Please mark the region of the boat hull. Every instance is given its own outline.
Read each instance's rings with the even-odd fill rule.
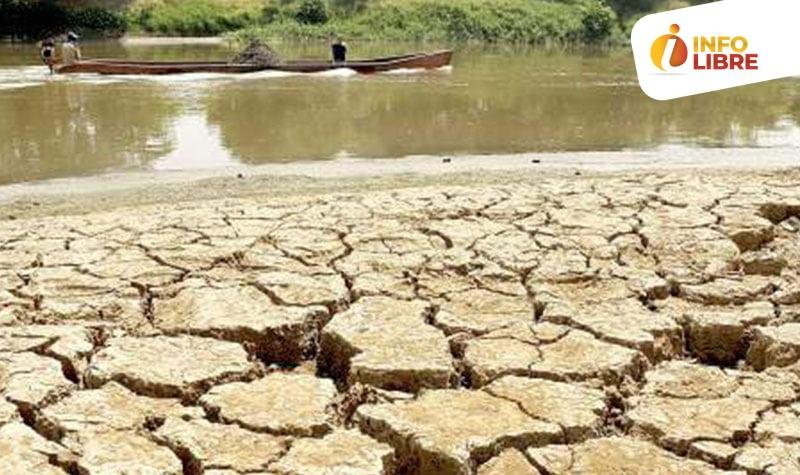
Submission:
[[[351,69],[363,74],[370,74],[400,69],[434,69],[448,66],[452,59],[452,51],[441,51],[432,53],[419,53],[383,58],[349,61],[345,63],[336,63],[310,60],[292,61],[269,66],[245,64],[234,64],[223,62],[175,62],[135,61],[104,59],[94,59],[81,61],[70,65],[60,65],[55,68],[55,72],[60,74],[83,73],[90,73],[110,75],[157,75],[199,73],[241,74],[262,71],[277,71],[301,73],[310,73],[321,72],[344,68]]]

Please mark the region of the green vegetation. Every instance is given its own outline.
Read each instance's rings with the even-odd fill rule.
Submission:
[[[606,0],[606,3],[617,12],[620,18],[627,19],[640,16],[645,13],[669,10],[686,7],[707,2],[712,0]]]
[[[601,42],[612,38],[617,24],[614,12],[599,0],[550,1],[546,0],[386,0],[370,2],[358,8],[328,5],[321,0],[304,0],[284,7],[282,11],[269,10],[270,21],[236,33],[237,38],[326,38],[333,34],[339,34],[349,38],[397,40],[509,42],[530,44],[546,42]]]
[[[637,20],[648,13],[676,9],[704,3],[707,3],[713,0],[605,0],[608,5],[616,11],[620,21],[620,25],[623,31],[628,34]]]
[[[620,39],[635,19],[647,12],[699,3],[703,0],[85,0],[0,0],[0,36],[29,36],[40,37],[72,28],[83,34],[117,35],[127,31],[136,34],[192,36],[210,36],[230,34],[239,39],[293,39],[326,38],[335,33],[349,38],[386,40],[507,42],[531,44],[548,43],[602,43]]]
[[[262,2],[251,1],[243,2],[228,2],[217,0],[171,0],[142,5],[135,4],[128,12],[129,22],[133,28],[149,34],[162,35],[191,36],[214,36],[258,24],[262,19]]]
[[[39,38],[62,33],[69,28],[92,34],[117,35],[122,34],[127,28],[127,17],[122,13],[91,6],[72,8],[68,8],[52,0],[35,1],[31,0],[0,0],[0,36],[23,37],[34,37]]]
[[[327,23],[330,18],[329,8],[327,4],[324,0],[303,0],[297,7],[294,13],[294,20],[302,24],[318,25]]]

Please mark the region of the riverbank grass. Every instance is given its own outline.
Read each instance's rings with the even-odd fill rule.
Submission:
[[[263,21],[264,1],[246,0],[185,0],[181,1],[165,0],[155,1],[154,0],[136,2],[127,13],[128,22],[133,32],[157,35],[180,36],[214,36],[244,28],[255,26]]]
[[[0,0],[0,36],[39,38],[73,29],[85,36],[118,36],[125,33],[158,36],[215,36],[227,34],[240,39],[273,39],[300,40],[326,38],[334,34],[362,40],[474,42],[535,44],[546,43],[574,43],[593,44],[607,42],[620,38],[620,23],[614,9],[603,0],[136,0],[107,9],[69,7],[66,3],[52,2],[19,3]]]
[[[371,2],[367,6],[355,11],[319,8],[326,3],[316,0],[308,0],[286,10],[274,9],[266,11],[269,21],[240,30],[232,36],[242,40],[251,38],[312,39],[326,38],[334,34],[356,39],[410,41],[475,41],[493,43],[500,42],[534,44],[547,42],[570,43],[597,43],[611,40],[618,29],[615,13],[599,0],[578,0],[563,2],[540,0],[390,0]]]

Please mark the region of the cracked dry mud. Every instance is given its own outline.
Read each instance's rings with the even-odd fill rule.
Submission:
[[[0,473],[284,474],[627,474],[800,473],[800,172],[773,173],[661,173],[542,178],[537,184],[430,187],[273,199],[241,198],[119,209],[100,213],[0,220]]]

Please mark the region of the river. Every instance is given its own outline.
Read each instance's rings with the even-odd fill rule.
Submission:
[[[700,148],[741,147],[793,149],[800,146],[800,83],[789,79],[664,103],[647,99],[638,88],[629,50],[571,51],[502,47],[466,47],[457,49],[452,69],[360,76],[344,71],[303,76],[269,72],[235,76],[201,74],[166,77],[50,76],[38,61],[35,45],[0,43],[0,184],[143,170],[184,170],[247,166],[276,162],[365,158],[389,158],[419,155],[496,154],[663,149],[675,154]],[[227,44],[127,44],[111,41],[84,43],[84,56],[153,59],[225,59],[233,55]],[[377,56],[436,46],[367,43],[350,45],[352,56]],[[324,44],[277,44],[277,50],[286,58],[327,56]]]

